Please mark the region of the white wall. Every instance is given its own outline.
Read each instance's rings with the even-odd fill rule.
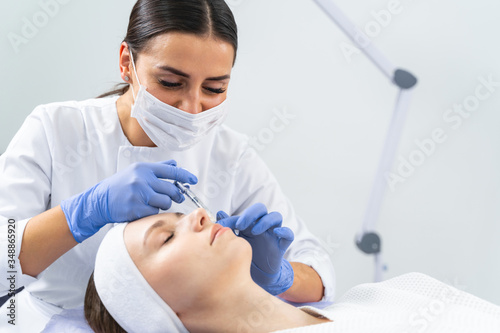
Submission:
[[[398,152],[398,159],[407,159],[419,150],[415,141],[429,139],[434,129],[442,129],[447,138],[413,173],[386,195],[378,226],[383,239],[383,249],[388,268],[385,278],[412,271],[423,272],[500,305],[500,174],[500,143],[499,86],[459,125],[442,118],[453,105],[472,101],[482,77],[500,83],[500,45],[498,41],[500,3],[492,0],[418,1],[400,0],[401,11],[372,40],[394,63],[413,72],[419,78]],[[273,117],[284,110],[296,116],[266,144],[259,143],[259,151],[276,175],[298,211],[308,222],[311,229],[327,244],[337,271],[339,295],[355,284],[372,281],[373,260],[357,250],[353,240],[358,231],[396,96],[396,88],[362,55],[355,55],[348,61],[339,46],[349,41],[311,0],[229,0],[239,24],[241,46],[231,88],[233,110],[227,122],[240,131],[264,139]],[[67,1],[17,52],[7,38],[11,31],[20,35],[24,17],[31,21],[43,10],[38,0],[26,0],[21,2],[1,2],[0,10],[2,14],[0,48],[0,151],[4,150],[24,119],[38,103],[94,97],[120,80],[117,61],[119,45],[124,35],[133,0],[91,1]],[[387,7],[391,0],[336,0],[337,5],[361,27],[375,20],[373,14]],[[392,172],[397,173],[399,165],[396,161]]]

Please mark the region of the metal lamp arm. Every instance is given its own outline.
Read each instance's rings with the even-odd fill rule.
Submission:
[[[386,76],[400,89],[382,153],[366,210],[361,231],[356,238],[356,246],[365,253],[375,255],[375,282],[381,281],[382,277],[383,265],[381,257],[381,240],[375,229],[386,188],[385,173],[391,168],[401,136],[411,96],[411,91],[417,82],[417,78],[409,72],[395,67],[375,46],[370,40],[335,4],[332,0],[314,0],[318,5]]]

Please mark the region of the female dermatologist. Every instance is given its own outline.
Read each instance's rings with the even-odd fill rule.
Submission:
[[[278,263],[267,272],[251,272],[255,282],[269,292],[294,302],[311,302],[332,299],[334,291],[334,271],[328,255],[295,212],[271,173],[249,144],[248,138],[222,125],[228,111],[226,97],[237,49],[237,28],[231,11],[223,0],[139,0],[133,8],[126,37],[120,48],[119,66],[125,86],[100,98],[77,102],[54,103],[37,107],[26,120],[0,159],[0,224],[1,270],[12,280],[2,277],[0,294],[8,294],[13,279],[16,287],[26,287],[15,299],[14,326],[9,321],[11,300],[2,306],[0,331],[39,332],[54,313],[83,304],[85,291],[99,244],[113,223],[134,220],[165,210],[187,212],[180,203],[185,199],[171,181],[193,184],[193,188],[212,210],[222,210],[232,215],[238,215],[257,202],[266,204],[245,217],[255,219],[271,210],[281,212],[284,221],[266,220],[268,229],[280,223],[294,231],[295,240],[280,260],[265,258],[281,254],[266,251],[266,247],[253,249],[260,260]],[[5,251],[14,244],[15,254]]]

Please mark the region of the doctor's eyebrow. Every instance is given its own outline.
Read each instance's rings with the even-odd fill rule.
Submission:
[[[190,78],[190,75],[183,72],[179,70],[169,66],[156,66],[156,68],[173,73],[173,74],[181,76],[186,78]],[[207,78],[206,81],[221,81],[225,80],[230,79],[231,76],[228,74],[226,75],[224,75],[216,77]]]

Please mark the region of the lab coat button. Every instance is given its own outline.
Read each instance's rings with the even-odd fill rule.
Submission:
[[[131,156],[131,151],[127,149],[128,150],[124,150],[123,155],[125,158],[130,158]]]

